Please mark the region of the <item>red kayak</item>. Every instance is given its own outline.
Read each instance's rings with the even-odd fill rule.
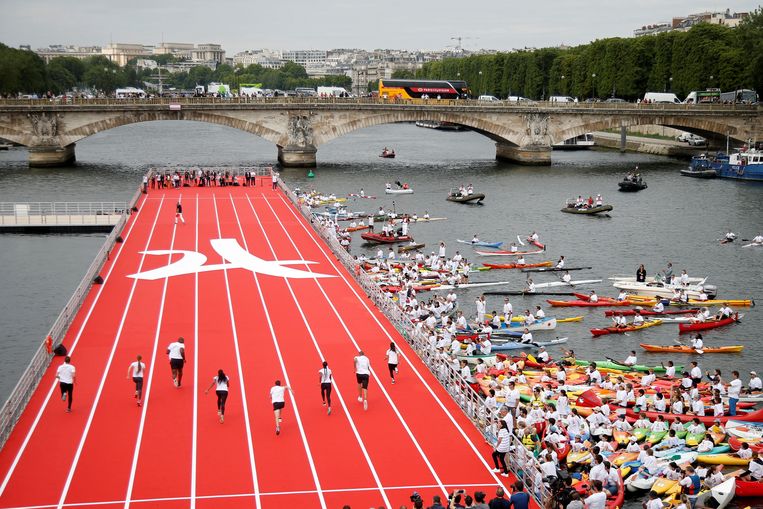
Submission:
[[[402,236],[389,235],[385,235],[378,233],[367,232],[362,234],[361,233],[361,238],[371,243],[384,243],[389,244],[393,243],[408,242],[412,240],[412,237],[408,235]]]
[[[737,479],[736,484],[735,496],[742,497],[763,497],[763,481],[744,481]]]
[[[620,334],[635,331],[654,326],[659,325],[663,322],[660,320],[652,320],[650,321],[646,321],[641,325],[629,325],[626,327],[611,327],[595,329],[590,330],[593,336],[598,336],[610,334]]]
[[[658,415],[662,415],[667,422],[671,422],[677,417],[682,422],[689,422],[695,418],[697,418],[703,423],[709,426],[713,424],[716,417],[710,415],[702,416],[698,416],[690,414],[678,414],[650,411],[645,411],[646,416],[650,419],[656,419]],[[763,422],[763,408],[752,412],[739,413],[735,416],[731,416],[725,415],[717,418],[723,423],[729,420],[745,421],[752,422]],[[639,419],[639,414],[628,408],[626,412],[627,417],[633,421]]]
[[[730,436],[728,443],[732,450],[737,451],[740,449],[743,442],[738,437]],[[756,442],[747,442],[749,446],[752,451],[758,454],[763,454],[763,442],[758,441]]]
[[[699,311],[698,307],[693,309],[667,310],[659,313],[649,310],[641,310],[640,313],[643,316],[653,316],[674,315],[691,314],[695,314]],[[636,314],[638,310],[629,310],[618,311],[610,310],[605,311],[605,316],[612,316],[617,313],[621,314],[624,316],[632,316]]]
[[[739,321],[740,315],[737,313],[728,318],[695,323],[683,324],[679,324],[679,333],[683,333],[697,331],[712,329],[731,324]]]
[[[594,302],[579,300],[572,300],[568,301],[560,300],[546,300],[550,305],[556,307],[603,307],[626,306],[636,305],[630,301],[601,300]]]

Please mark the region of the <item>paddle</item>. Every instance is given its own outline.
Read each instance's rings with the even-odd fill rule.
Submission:
[[[521,239],[519,235],[517,235],[517,239],[519,243],[521,246],[525,246],[524,242]]]
[[[676,338],[674,338],[674,342],[682,346],[688,346],[686,345],[678,339]],[[704,352],[703,350],[699,349],[694,349],[694,351],[698,354],[702,355]]]

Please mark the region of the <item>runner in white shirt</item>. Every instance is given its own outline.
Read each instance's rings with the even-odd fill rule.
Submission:
[[[354,366],[358,388],[358,401],[362,403],[365,411],[368,407],[368,402],[367,398],[368,394],[368,386],[370,375],[370,362],[361,349],[354,359]]]
[[[180,336],[176,341],[170,344],[167,348],[166,353],[168,354],[170,363],[171,371],[174,385],[179,388],[181,385],[183,373],[183,368],[186,361],[185,359],[184,338]]]
[[[328,362],[323,361],[321,370],[319,370],[319,381],[321,388],[321,397],[323,406],[327,406],[327,414],[331,415],[331,402],[332,382],[333,378],[331,369],[328,367]]]
[[[66,413],[71,413],[73,395],[73,391],[76,375],[76,369],[71,363],[71,358],[67,355],[64,359],[64,363],[57,368],[56,377],[59,381],[59,385],[61,393],[61,397],[63,401],[67,401],[67,396],[68,398]]]
[[[395,375],[398,371],[398,352],[396,349],[396,345],[392,341],[389,348],[386,353],[386,357],[387,361],[392,384],[395,384]]]
[[[205,391],[206,395],[212,387],[216,387],[217,403],[217,412],[220,423],[224,423],[225,404],[227,400],[229,387],[229,378],[222,369],[219,369],[217,376],[213,377],[212,383]]]
[[[128,366],[127,378],[132,379],[135,385],[135,397],[137,400],[137,406],[141,406],[142,402],[143,385],[145,368],[145,363],[142,362],[142,355],[137,355],[135,362],[131,363],[129,367]]]
[[[276,380],[274,385],[270,390],[270,395],[275,417],[276,429],[276,435],[280,435],[280,425],[282,421],[281,412],[285,405],[285,391],[287,390],[293,393],[292,389],[287,386],[282,386],[280,380]]]

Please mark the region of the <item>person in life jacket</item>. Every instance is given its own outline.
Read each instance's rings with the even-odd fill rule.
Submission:
[[[687,495],[694,495],[698,494],[701,488],[701,481],[699,475],[695,471],[693,467],[687,466],[684,471],[685,473],[685,477],[679,483],[683,489],[683,493]]]

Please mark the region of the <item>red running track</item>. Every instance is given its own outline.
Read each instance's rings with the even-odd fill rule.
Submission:
[[[54,360],[0,455],[0,508],[279,508],[400,507],[417,490],[429,505],[433,494],[444,496],[456,488],[493,494],[498,485],[510,482],[491,473],[490,449],[450,397],[284,196],[268,186],[153,190],[141,200],[103,272],[104,283],[93,287],[65,339],[77,371],[72,413],[66,413],[54,376],[61,359]],[[296,278],[262,273],[275,268],[272,262],[255,271],[235,266],[213,248],[212,239],[228,239],[261,260],[290,260],[298,263],[275,266],[327,275],[323,278]],[[211,269],[152,279],[127,277],[169,265],[185,255],[170,250],[202,253]],[[369,356],[373,367],[367,412],[359,402],[352,361],[360,348]],[[173,385],[165,350],[179,335],[185,338],[187,360],[182,387]],[[231,379],[224,425],[217,420],[214,391],[203,392],[221,367]],[[147,364],[143,407],[137,407],[126,369],[139,353]],[[277,378],[289,386],[280,437],[276,435],[269,390]],[[334,372],[333,412],[328,416],[320,397],[318,371],[325,358]],[[391,340],[397,344],[402,355],[397,383],[391,385],[384,356]],[[182,201],[186,224],[174,225],[176,202]]]

